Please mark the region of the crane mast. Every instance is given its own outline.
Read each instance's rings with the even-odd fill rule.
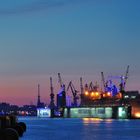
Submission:
[[[125,91],[125,88],[128,77],[129,70],[129,66],[128,64],[126,71],[125,76],[121,76],[121,82],[120,87],[120,91]]]
[[[50,107],[52,110],[55,106],[54,101],[54,94],[52,81],[52,77],[50,77]]]
[[[53,90],[52,77],[50,77],[50,88],[51,94],[54,94]]]
[[[84,94],[83,81],[81,76],[80,81],[81,93],[82,96]]]
[[[81,76],[80,78],[80,83],[81,93],[81,97],[80,95],[81,99],[81,106],[83,104],[84,92],[83,84],[83,80]]]
[[[68,86],[67,89],[68,92],[69,88],[70,88],[73,95],[73,105],[76,106],[78,105],[77,102],[78,97],[77,96],[78,91],[76,90],[72,82],[73,81],[70,81]]]
[[[128,78],[129,69],[129,65],[128,64],[127,69],[125,74],[124,85],[124,89]]]
[[[105,81],[104,74],[105,73],[101,72],[102,83],[103,85],[104,91],[106,91],[106,85]]]
[[[40,84],[38,84],[38,96],[37,105],[39,108],[41,103],[40,98]]]
[[[62,81],[62,79],[60,73],[58,73],[58,82],[59,82],[61,89],[64,85]]]

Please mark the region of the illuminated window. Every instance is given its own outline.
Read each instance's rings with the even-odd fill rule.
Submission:
[[[125,95],[124,98],[129,98],[129,96],[127,95]]]
[[[135,96],[131,96],[132,99],[135,99],[137,97]]]
[[[122,107],[119,107],[118,110],[118,117],[121,118],[126,118],[127,116],[127,112],[126,108]]]

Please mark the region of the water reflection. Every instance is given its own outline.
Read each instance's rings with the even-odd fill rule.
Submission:
[[[112,123],[114,121],[111,119],[106,119],[105,122],[108,123]]]
[[[84,125],[88,125],[93,123],[96,124],[104,123],[104,124],[108,123],[106,124],[111,124],[113,121],[113,119],[107,119],[93,118],[83,118],[82,120]]]
[[[53,119],[49,119],[43,118],[45,119],[36,118],[32,118],[32,116],[29,120],[29,118],[19,118],[19,121],[22,121],[26,123],[28,128],[27,131],[21,139],[22,140],[46,140],[47,137],[47,140],[86,140],[136,140],[140,139],[140,132],[139,134],[140,126],[140,120],[126,120],[122,119],[122,120],[109,119],[89,118],[85,118],[81,119],[73,118],[59,119],[61,118]]]
[[[99,122],[103,121],[103,119],[97,118],[84,118],[82,119],[84,124],[97,123],[101,123]]]

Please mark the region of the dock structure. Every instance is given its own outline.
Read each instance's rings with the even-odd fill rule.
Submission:
[[[71,118],[76,117],[80,117],[80,118],[85,117],[89,117],[110,118],[114,118],[118,119],[120,118],[124,119],[135,118],[140,118],[140,93],[137,91],[131,91],[129,92],[125,90],[128,77],[129,70],[129,66],[128,64],[125,74],[124,74],[120,76],[109,76],[106,79],[103,72],[101,72],[101,78],[102,86],[101,86],[96,82],[90,81],[89,83],[85,83],[84,84],[82,76],[80,79],[80,93],[79,95],[79,90],[75,89],[75,87],[72,81],[69,82],[69,84],[63,83],[62,80],[60,73],[58,73],[58,79],[60,86],[60,90],[58,94],[57,95],[57,111],[61,113],[57,113],[62,117],[69,117]],[[119,79],[119,83],[115,83],[114,79]],[[108,115],[109,112],[109,117]]]
[[[92,118],[109,119],[130,119],[131,117],[131,106],[105,106],[107,107],[99,106],[96,106],[92,107],[85,107],[69,108],[65,108],[64,113],[64,118]]]

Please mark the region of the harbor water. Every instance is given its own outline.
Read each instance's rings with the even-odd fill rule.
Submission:
[[[55,119],[47,118],[25,117],[22,118],[19,118],[19,121],[24,121],[27,125],[27,132],[23,134],[25,135],[19,140],[139,140],[140,138],[140,120],[116,120],[108,119],[106,120],[94,118],[74,119],[64,118],[66,119],[60,118],[53,118]]]

